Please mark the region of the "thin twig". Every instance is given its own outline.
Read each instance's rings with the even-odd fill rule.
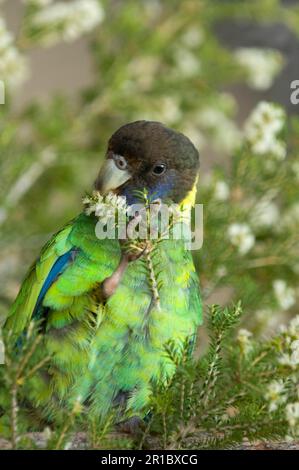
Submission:
[[[36,161],[29,167],[27,171],[23,172],[10,189],[0,210],[1,214],[0,225],[4,223],[7,218],[9,213],[9,209],[16,206],[21,199],[30,189],[40,177],[47,168],[54,162],[57,157],[56,153],[50,148],[43,150],[40,158]]]
[[[160,297],[158,287],[158,285],[155,274],[152,260],[151,256],[151,252],[152,251],[148,250],[145,256],[149,272],[149,277],[150,285],[153,295],[154,302],[158,310],[160,310]]]
[[[21,379],[23,382],[36,373],[39,369],[43,367],[45,363],[47,363],[51,358],[51,356],[48,356],[43,359],[37,364]]]
[[[23,358],[17,370],[16,376],[16,380],[20,377],[22,373],[28,362],[32,356],[35,351],[37,346],[41,340],[42,338],[41,334],[40,336],[39,334],[35,339],[31,347],[27,353]]]
[[[17,397],[18,387],[17,380],[15,380],[12,387],[11,394],[11,439],[12,449],[16,449],[17,445],[18,435],[18,404]]]

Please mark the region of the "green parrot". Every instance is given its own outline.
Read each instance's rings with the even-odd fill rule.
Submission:
[[[117,239],[99,239],[96,234],[97,216],[84,210],[80,215],[58,231],[43,248],[39,257],[30,269],[10,310],[5,327],[18,337],[22,337],[32,319],[39,319],[42,336],[36,354],[49,357],[42,370],[29,379],[28,400],[50,416],[54,409],[68,409],[78,400],[85,405],[93,416],[103,417],[112,409],[119,407],[123,416],[128,420],[135,417],[143,418],[146,414],[153,384],[168,381],[176,368],[165,352],[165,345],[170,342],[179,344],[195,336],[202,319],[202,312],[198,279],[190,251],[186,249],[184,240],[164,239],[157,243],[152,253],[145,249],[135,256],[124,250],[122,241]],[[95,190],[103,195],[111,193],[125,198],[129,206],[137,202],[137,192],[145,190],[163,202],[184,205],[194,205],[199,164],[199,154],[187,137],[157,122],[137,121],[123,126],[114,133],[108,143],[106,158],[95,183]]]

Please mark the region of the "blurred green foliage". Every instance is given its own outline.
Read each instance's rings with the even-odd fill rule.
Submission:
[[[254,74],[267,73],[267,60],[254,62],[256,51],[249,51],[254,65],[240,63],[236,54],[219,42],[215,33],[217,23],[227,19],[250,20],[263,24],[279,21],[297,33],[299,29],[299,6],[286,8],[279,0],[186,0],[144,1],[102,0],[97,3],[102,6],[104,16],[89,37],[94,73],[93,83],[75,96],[49,96],[46,102],[34,102],[19,110],[14,106],[13,69],[3,78],[7,87],[7,103],[0,107],[0,314],[4,318],[27,268],[51,234],[81,210],[81,196],[91,187],[105,153],[107,139],[121,124],[139,119],[156,119],[187,134],[200,150],[204,159],[210,159],[210,152],[218,151],[217,166],[211,157],[209,174],[200,174],[198,201],[204,204],[204,244],[202,249],[194,254],[206,305],[215,298],[222,303],[241,299],[244,311],[242,323],[256,334],[263,335],[298,313],[299,178],[298,139],[299,121],[296,117],[286,123],[283,114],[275,118],[275,107],[258,111],[259,127],[253,137],[254,115],[250,118],[242,129],[236,124],[235,116],[242,103],[237,103],[232,93],[228,92],[237,83],[252,83]],[[20,30],[12,44],[30,68],[28,52],[37,47],[51,47],[47,40],[49,30],[36,27],[36,15],[42,10],[54,6],[40,6],[38,0],[27,0]],[[51,25],[56,42],[64,40],[62,23],[57,30]],[[275,55],[272,60],[280,62],[276,74],[284,63]],[[0,60],[4,53],[0,42]]]
[[[83,192],[91,186],[104,156],[107,138],[123,123],[141,118],[159,120],[186,133],[202,151],[203,158],[210,159],[206,148],[216,147],[220,153],[218,168],[212,165],[209,183],[201,176],[198,200],[205,204],[205,229],[203,250],[195,254],[204,292],[211,293],[216,287],[227,286],[234,294],[234,298],[243,298],[244,307],[251,319],[255,311],[266,308],[280,310],[273,296],[272,284],[275,278],[282,278],[296,286],[297,275],[290,265],[295,264],[293,238],[297,232],[276,234],[273,226],[255,235],[257,243],[247,256],[240,256],[228,241],[227,227],[234,222],[248,222],[251,226],[250,213],[256,202],[271,191],[277,193],[272,197],[284,214],[298,199],[296,176],[290,163],[297,160],[297,141],[293,138],[289,156],[270,173],[263,167],[267,156],[253,155],[247,145],[242,147],[242,133],[233,120],[238,106],[232,94],[223,91],[227,85],[245,80],[248,73],[238,62],[234,54],[218,42],[214,30],[217,22],[227,18],[242,19],[246,18],[261,22],[275,21],[279,18],[296,30],[296,17],[299,23],[298,9],[284,9],[279,1],[269,0],[244,2],[234,1],[152,1],[100,1],[105,16],[90,38],[90,51],[94,64],[94,83],[76,96],[50,96],[46,103],[35,102],[16,112],[14,108],[14,89],[10,90],[8,77],[7,104],[0,108],[0,134],[1,160],[0,207],[1,239],[0,243],[1,313],[5,313],[29,264],[49,235],[79,211]],[[46,47],[52,45],[42,41],[43,29],[36,35],[35,16],[40,10],[56,6],[38,6],[38,1],[28,0],[19,34],[14,42],[25,59],[27,52],[41,44]],[[218,180],[225,181],[229,188],[230,196],[224,201],[215,200],[214,190]],[[265,266],[254,268],[252,257],[267,259]],[[283,263],[273,264],[269,259],[277,254],[284,259]],[[294,122],[294,134],[290,133],[290,142],[299,125]]]

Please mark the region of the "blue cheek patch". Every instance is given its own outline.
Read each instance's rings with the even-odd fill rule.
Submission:
[[[171,191],[173,187],[173,182],[169,181],[163,181],[165,182],[156,185],[156,187],[150,189],[149,191],[149,195],[154,199],[161,199],[168,196],[168,195]]]
[[[149,195],[151,199],[161,199],[167,197],[173,188],[173,182],[171,181],[163,181],[165,182],[158,183],[156,186],[149,188]],[[133,193],[135,192],[137,188],[130,185],[123,189],[122,195],[126,197],[127,204],[129,205],[136,204],[140,203],[140,198],[137,198],[139,197]],[[144,188],[140,188],[138,189],[142,189]]]

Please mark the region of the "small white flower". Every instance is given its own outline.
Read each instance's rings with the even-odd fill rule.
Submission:
[[[64,450],[70,450],[72,446],[72,441],[67,441],[64,446]]]
[[[99,218],[103,218],[104,216],[107,212],[105,209],[105,204],[101,202],[97,202],[94,206],[94,210],[95,216]]]
[[[187,49],[181,48],[177,50],[175,59],[176,61],[177,67],[181,76],[187,77],[191,77],[195,76],[199,74],[201,69],[201,64],[200,59]]]
[[[193,27],[189,29],[183,34],[182,39],[183,42],[186,46],[191,48],[200,46],[203,43],[204,39],[204,32],[198,25],[197,27]]]
[[[269,411],[271,412],[275,411],[278,407],[279,405],[284,404],[287,398],[285,394],[284,395],[285,389],[284,384],[282,380],[275,380],[270,383],[267,388],[267,391],[265,395],[265,399],[269,401]]]
[[[83,199],[84,210],[85,214],[89,216],[94,213],[97,218],[105,225],[109,220],[115,220],[116,213],[124,215],[128,214],[128,208],[125,197],[116,195],[112,193],[109,193],[105,196],[101,195],[98,191],[94,191],[91,196],[85,196]]]
[[[285,114],[282,108],[269,102],[261,101],[255,108],[252,112],[247,122],[248,127],[247,129],[249,138],[252,131],[254,135],[256,128],[263,128],[272,134],[276,134],[280,132],[283,128],[285,124]]]
[[[270,202],[266,199],[261,199],[256,205],[253,210],[252,215],[252,223],[256,228],[271,227],[278,223],[280,215],[279,210],[276,204],[272,202]]]
[[[32,19],[32,25],[43,30],[42,42],[46,45],[52,45],[61,40],[72,41],[78,38],[83,34],[90,31],[102,21],[104,17],[104,12],[100,4],[97,0],[75,0],[69,3],[63,2],[52,3],[37,12]]]
[[[239,343],[241,349],[244,354],[248,353],[252,348],[252,345],[250,339],[252,337],[252,333],[246,329],[240,329],[238,332],[237,336],[237,340]]]
[[[214,196],[215,199],[219,201],[225,201],[229,198],[230,192],[230,190],[228,184],[224,181],[217,181],[215,185]]]
[[[248,84],[253,88],[259,90],[265,90],[272,86],[274,79],[281,70],[283,65],[283,60],[282,56],[278,51],[271,49],[245,48],[240,48],[235,51],[235,57],[238,63],[246,70],[248,78]]]
[[[285,160],[287,153],[286,143],[279,140],[276,140],[272,142],[272,143],[269,147],[268,151],[279,161]]]
[[[45,427],[41,434],[44,440],[44,442],[43,447],[47,447],[47,445],[52,437],[52,431],[49,426]]]
[[[289,329],[285,326],[287,325],[279,325],[278,332],[279,330],[279,333],[284,335],[287,334],[288,330]]]
[[[128,63],[127,70],[128,74],[130,78],[129,83],[129,87],[135,90],[137,85],[139,89],[145,91],[151,88],[155,80],[160,64],[159,60],[156,56],[152,55],[143,55],[135,57]]]
[[[271,103],[265,102],[260,102],[253,111],[245,123],[244,130],[245,138],[251,146],[253,152],[258,155],[265,155],[269,154],[276,158],[276,160],[280,161],[284,159],[286,155],[286,144],[279,139],[279,134],[282,130],[285,124],[285,113],[281,108]]]
[[[286,418],[291,428],[292,427],[296,427],[294,426],[298,425],[299,419],[299,402],[294,402],[296,403],[291,403],[287,404],[286,409]]]
[[[13,88],[21,84],[27,78],[28,74],[27,62],[24,56],[17,49],[14,44],[14,39],[11,33],[7,29],[4,20],[0,17],[0,76],[4,83]]]
[[[241,341],[246,340],[247,342],[248,338],[252,337],[252,333],[246,329],[239,329],[237,338]]]
[[[288,286],[285,280],[279,279],[278,279],[273,282],[273,287],[275,296],[278,303],[283,310],[287,310],[292,307],[295,303],[296,302],[295,291],[293,288]]]
[[[88,205],[90,202],[90,197],[88,196],[86,196],[82,199],[83,205]]]
[[[182,115],[180,102],[178,98],[174,96],[164,96],[158,100],[152,101],[152,108],[145,113],[147,114],[136,113],[134,117],[137,120],[143,119],[154,120],[159,120],[164,121],[170,125],[174,124],[181,119]]]
[[[279,380],[271,382],[268,386],[268,391],[269,397],[276,399],[279,396],[284,392],[284,385],[282,381],[280,380]]]
[[[110,206],[112,207],[110,208],[116,209],[122,211],[126,211],[127,209],[126,199],[124,196],[120,196],[113,193],[108,193],[105,198],[105,203]]]
[[[13,37],[11,33],[5,29],[5,24],[4,26],[3,20],[0,24],[0,49],[2,53],[8,47],[12,45],[13,41]]]
[[[291,352],[290,354],[286,354],[286,353],[281,356],[279,360],[280,364],[289,366],[293,369],[297,368],[299,364],[299,340],[295,340],[291,342],[290,346]]]
[[[178,100],[174,97],[170,96],[166,96],[159,100],[159,111],[160,119],[170,124],[172,124],[178,121],[182,117],[182,113],[180,108],[180,104]]]
[[[219,278],[225,277],[228,273],[227,268],[223,265],[221,265],[217,268],[216,273],[216,277]]]
[[[24,58],[14,46],[12,46],[0,54],[0,74],[8,84],[8,85],[12,87],[16,87],[25,81],[28,75],[28,71],[26,59]]]
[[[297,369],[297,368],[299,364],[299,356],[298,351],[294,351],[292,354],[284,353],[278,358],[278,363],[284,366],[285,366],[289,367],[294,370]]]
[[[298,348],[294,350],[293,351],[291,355],[291,362],[293,365],[294,366],[298,366],[299,364],[299,350]]]
[[[247,224],[233,223],[228,228],[228,236],[232,245],[238,248],[239,254],[244,255],[251,250],[255,243],[255,237],[250,228]]]

